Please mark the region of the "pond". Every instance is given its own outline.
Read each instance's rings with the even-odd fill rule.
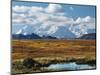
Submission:
[[[95,69],[95,66],[91,66],[87,64],[77,64],[74,62],[70,62],[72,63],[64,63],[56,64],[52,64],[49,66],[45,68],[45,70],[52,71],[58,71],[67,70],[65,71],[74,70],[80,70],[91,69]]]

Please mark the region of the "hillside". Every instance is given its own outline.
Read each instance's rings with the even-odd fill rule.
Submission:
[[[78,38],[81,39],[96,39],[96,33],[91,33],[89,34],[85,34]]]

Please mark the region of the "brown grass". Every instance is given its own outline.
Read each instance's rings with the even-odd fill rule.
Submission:
[[[30,73],[39,72],[43,72],[47,71],[45,69],[41,70],[41,68],[45,67],[51,64],[61,63],[70,62],[74,61],[75,62],[78,64],[83,64],[96,65],[96,61],[95,63],[96,57],[96,44],[95,40],[12,40],[12,74],[16,74],[14,75],[21,73],[21,74],[24,73]],[[27,58],[31,58],[37,62],[43,65],[41,66],[35,67],[33,66],[32,68],[28,69],[23,66],[23,60]]]
[[[96,51],[95,40],[13,40],[12,43],[12,57],[13,61],[23,59],[29,57],[30,57],[37,60],[43,59],[45,60],[49,59],[50,60],[58,59],[60,60],[69,58],[68,59],[74,58],[77,59],[85,58],[90,59],[95,59]]]

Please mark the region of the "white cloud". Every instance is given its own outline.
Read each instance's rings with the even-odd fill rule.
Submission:
[[[16,23],[24,23],[25,25],[25,23],[29,24],[27,23],[32,24],[32,21],[36,23],[36,20],[38,22],[45,23],[49,21],[50,21],[51,24],[57,25],[58,23],[58,25],[61,24],[59,25],[63,24],[61,25],[70,24],[70,21],[72,24],[72,19],[64,16],[65,15],[60,15],[63,13],[60,13],[61,8],[60,10],[61,6],[57,4],[49,4],[51,5],[47,8],[50,8],[50,12],[51,12],[51,7],[52,9],[52,11],[56,11],[59,13],[57,14],[56,15],[52,13],[53,14],[49,13],[47,13],[46,14],[45,9],[44,7],[44,11],[43,13],[43,8],[41,7],[28,7],[24,6],[26,7],[21,6],[17,6],[13,7],[13,8],[17,9],[15,8],[17,7],[18,9],[27,8],[29,9],[28,13],[23,12],[23,13],[20,14],[18,13],[17,12],[20,10],[16,10],[16,12],[16,14],[14,11],[12,15],[13,19],[13,22]],[[57,8],[58,7],[60,8]]]
[[[47,8],[46,7],[46,12],[51,13],[58,13],[63,11],[62,6],[58,4],[49,4]]]
[[[16,13],[12,13],[12,21],[13,25],[16,24],[20,24],[18,25],[23,24],[33,25],[38,23],[39,22],[35,19],[31,17],[28,17],[28,14],[22,14]]]
[[[13,6],[12,10],[14,11],[12,12],[27,12],[29,9],[29,7],[25,6]]]
[[[33,31],[37,31],[35,32],[42,34],[40,33],[48,34],[56,32],[56,30],[60,27],[58,26],[63,26],[67,28],[74,33],[76,34],[74,35],[81,35],[81,33],[86,33],[87,28],[88,29],[92,29],[95,28],[95,19],[89,16],[81,17],[76,18],[78,19],[74,19],[70,17],[65,16],[61,5],[57,4],[48,4],[50,5],[46,8],[33,6],[32,7],[24,6],[13,6],[12,19],[12,23],[13,25],[17,24],[19,25],[23,24],[28,25],[34,25],[32,26],[36,29]],[[71,10],[73,10],[73,7],[70,7]]]
[[[13,6],[12,10],[14,11],[12,12],[17,12],[21,13],[32,12],[30,13],[36,12],[43,11],[43,8],[42,7],[38,7],[32,6],[33,7],[25,6]]]
[[[41,7],[37,7],[34,6],[30,7],[30,11],[33,12],[39,12],[45,10]]]

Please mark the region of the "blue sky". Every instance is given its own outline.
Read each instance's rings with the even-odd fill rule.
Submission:
[[[75,18],[79,17],[90,16],[95,18],[96,16],[96,6],[84,5],[78,5],[64,4],[60,4],[62,7],[67,16],[69,16]],[[19,1],[21,2],[17,1],[13,1],[12,5],[15,6],[16,5],[21,6],[25,5],[23,6],[30,6],[28,7],[35,6],[40,7],[40,6],[45,8],[45,7],[49,6],[47,5],[51,3],[45,3],[41,2],[43,3],[39,2],[23,2]]]
[[[26,29],[31,30],[31,32],[28,33],[31,33],[33,29],[33,31],[34,33],[46,35],[50,34],[50,35],[57,32],[57,30],[61,30],[58,28],[63,28],[61,29],[67,28],[64,31],[68,30],[77,36],[80,36],[82,34],[87,34],[89,30],[94,31],[96,23],[95,24],[96,16],[96,8],[95,6],[83,5],[60,4],[49,3],[37,2],[27,2],[13,1],[12,4],[12,21],[13,29],[12,31],[13,33],[17,33],[21,32],[21,29]],[[31,27],[32,29],[30,29]]]

